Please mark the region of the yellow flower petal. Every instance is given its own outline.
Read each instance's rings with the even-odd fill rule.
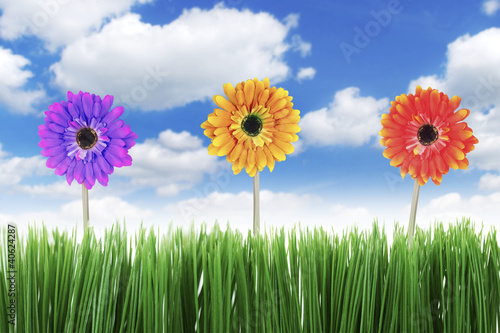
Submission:
[[[238,168],[243,169],[246,164],[247,154],[248,150],[247,149],[243,149],[238,160]]]
[[[287,158],[286,157],[283,151],[277,146],[273,143],[270,143],[268,146],[272,154],[278,162],[279,161],[283,161]]]
[[[236,143],[236,140],[232,139],[223,146],[220,149],[217,154],[219,156],[224,156],[226,155],[232,150]]]
[[[234,140],[233,136],[228,133],[223,133],[223,134],[216,136],[212,143],[213,143],[214,146],[221,147],[225,145],[228,141]]]
[[[245,100],[245,104],[250,108],[252,104],[254,98],[255,86],[254,82],[251,80],[247,80],[244,87]]]
[[[261,147],[257,147],[256,152],[256,163],[259,171],[262,171],[265,166],[266,166],[267,162],[267,158],[265,154],[263,149]]]
[[[273,143],[281,149],[285,154],[289,154],[293,153],[294,149],[293,145],[287,142],[284,142],[280,140],[274,140],[274,142]]]
[[[227,97],[228,97],[230,102],[235,105],[238,105],[236,97],[236,91],[234,87],[233,87],[231,83],[228,83],[223,85],[224,92]]]
[[[277,125],[275,128],[279,131],[291,133],[295,133],[300,132],[300,127],[296,124],[280,124],[282,125]]]
[[[272,154],[268,147],[266,145],[263,149],[267,159],[267,164],[270,171],[271,172],[273,171],[275,164],[275,159]]]
[[[216,117],[218,116],[211,116],[213,117],[208,117],[208,122],[214,126],[216,127],[220,127],[229,126],[233,123],[230,119],[226,118]]]
[[[208,149],[209,156],[210,155],[217,155],[217,154],[220,149],[220,148],[215,146],[212,144],[210,144],[207,149]]]
[[[221,108],[231,112],[231,111],[235,111],[236,109],[235,105],[230,102],[224,97],[219,95],[215,95],[213,99],[216,105],[217,105]]]
[[[255,151],[250,149],[247,154],[247,161],[246,166],[251,169],[252,168],[255,166]]]

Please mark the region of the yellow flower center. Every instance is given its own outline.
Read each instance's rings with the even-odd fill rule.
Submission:
[[[254,137],[260,134],[262,130],[263,124],[262,118],[255,114],[249,114],[242,120],[241,127],[244,132],[250,137]]]
[[[77,133],[76,138],[77,144],[83,149],[87,150],[90,149],[96,145],[98,136],[95,131],[91,128],[83,128]]]
[[[438,131],[436,127],[430,124],[425,124],[418,129],[417,137],[419,142],[424,146],[428,146],[434,143],[438,140],[439,136]]]

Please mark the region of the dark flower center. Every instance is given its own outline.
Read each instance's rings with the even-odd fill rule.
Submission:
[[[418,129],[418,135],[417,133],[418,140],[422,145],[427,146],[428,146],[436,142],[439,137],[437,128],[434,126],[429,124],[425,124]]]
[[[261,118],[255,115],[252,115],[252,114],[245,117],[242,122],[242,126],[241,126],[244,132],[248,135],[252,137],[259,135],[262,129],[263,123]]]
[[[83,149],[87,150],[93,147],[97,142],[98,137],[97,136],[96,132],[91,128],[82,128],[77,134],[76,138],[77,142],[78,145]]]

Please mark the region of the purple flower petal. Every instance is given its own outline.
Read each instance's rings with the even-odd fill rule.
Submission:
[[[90,183],[91,187],[95,185],[95,180],[93,168],[91,162],[85,164],[85,179]]]
[[[68,101],[72,101],[73,96],[74,94],[70,91],[68,91],[67,94],[67,99]]]
[[[109,95],[106,95],[103,100],[101,104],[102,105],[101,112],[101,117],[103,117],[107,114],[111,107],[113,103],[113,96]]]
[[[123,166],[131,166],[132,164],[132,157],[129,155],[127,155],[121,159]]]
[[[92,114],[95,119],[99,119],[100,118],[101,110],[102,108],[100,103],[95,102],[93,105],[93,109]]]
[[[79,183],[77,184],[82,184],[85,175],[84,174],[85,171],[83,162],[84,161],[81,160],[77,161],[74,170],[74,179]]]
[[[65,127],[59,125],[54,123],[50,123],[48,126],[53,132],[60,133],[64,133],[65,131]]]
[[[127,149],[128,150],[136,144],[134,140],[132,139],[125,139],[125,144],[124,149]]]
[[[96,158],[97,163],[102,171],[107,174],[109,174],[113,173],[113,166],[109,164],[109,163],[103,156],[97,155]]]
[[[49,126],[45,123],[46,124],[39,125],[38,128],[40,130],[49,130]]]
[[[89,123],[92,116],[92,110],[93,102],[92,98],[89,93],[84,93],[82,97],[83,110],[87,121]]]
[[[126,156],[127,155],[127,151],[121,147],[116,145],[109,145],[107,148],[106,152],[109,154],[111,154],[118,158],[122,158]]]
[[[79,117],[79,113],[77,109],[73,103],[68,103],[68,111],[74,120],[75,119]]]
[[[62,126],[66,127],[68,123],[68,119],[64,117],[58,113],[51,113],[50,116],[51,119],[56,123]]]
[[[73,159],[70,164],[66,173],[66,178],[68,185],[72,185],[71,184],[74,178],[74,171],[76,164],[75,160]]]
[[[39,147],[44,148],[48,148],[61,145],[63,142],[63,140],[57,139],[43,139],[38,143]]]
[[[58,175],[62,176],[65,175],[72,160],[71,158],[67,157],[66,157],[56,166],[55,170],[55,174]]]
[[[125,138],[126,139],[134,139],[134,140],[138,138],[138,135],[134,132],[131,131]]]
[[[54,156],[53,156],[48,159],[46,163],[46,166],[50,168],[56,168],[57,165],[65,158],[66,158],[66,154],[62,153],[59,154]]]
[[[120,139],[111,139],[109,143],[111,145],[116,145],[122,147],[126,146],[124,145],[126,144],[124,140]]]
[[[117,120],[113,122],[109,124],[108,123],[107,129],[108,131],[120,128],[124,126],[124,124],[125,124],[123,120]]]
[[[105,151],[104,152],[104,157],[112,166],[117,167],[122,167],[123,165],[120,159],[108,151],[109,149]]]
[[[90,190],[91,189],[93,185],[86,179],[85,178],[84,183],[85,187]],[[94,182],[95,184],[95,181]]]
[[[70,118],[70,115],[68,111],[61,104],[56,102],[53,105],[54,112],[60,115],[66,119],[67,120],[71,119]]]
[[[41,138],[46,139],[57,139],[61,137],[61,134],[54,132],[50,130],[42,130],[38,131],[38,134]]]
[[[43,149],[48,151],[49,157],[52,156],[58,155],[62,153],[66,153],[66,147],[61,145],[60,146],[56,146],[49,148],[47,148]]]
[[[79,114],[83,113],[82,99],[82,95],[81,92],[78,94],[73,95],[72,102],[77,111],[77,114]]]
[[[101,169],[97,163],[92,163],[93,171],[95,177],[99,182],[104,181],[104,179],[103,174],[105,174]]]
[[[98,179],[99,183],[103,186],[107,186],[108,185],[109,177],[108,179],[108,174],[104,173],[103,172],[103,176],[102,179]]]
[[[124,107],[120,106],[116,107],[107,114],[106,115],[101,121],[107,124],[108,124],[119,118],[123,113],[124,111]]]
[[[129,134],[131,130],[129,126],[125,126],[118,129],[107,131],[107,136],[111,138],[122,138]]]

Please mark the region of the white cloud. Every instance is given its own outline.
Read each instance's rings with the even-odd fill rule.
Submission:
[[[360,96],[359,88],[353,87],[349,87],[336,93],[334,99],[329,106],[316,111],[309,112],[304,115],[299,124],[301,128],[301,134],[307,144],[314,144],[322,146],[335,145],[360,146],[369,142],[372,137],[377,135],[380,129],[380,115],[389,108],[389,100],[385,98],[378,100],[372,97],[364,97]]]
[[[500,28],[490,28],[472,36],[468,34],[460,37],[456,40],[448,45],[447,56],[446,69],[443,77],[436,75],[424,76],[410,82],[409,87],[409,92],[414,92],[416,85],[420,85],[425,88],[429,85],[446,93],[450,96],[457,95],[462,98],[462,102],[461,106],[476,111],[489,108],[493,105],[500,105]]]
[[[107,196],[102,198],[89,200],[89,225],[95,229],[98,237],[104,237],[103,229],[109,229],[117,220],[121,223],[125,218],[127,231],[134,233],[138,230],[143,220],[145,228],[151,225],[159,226],[169,221],[164,218],[155,214],[154,210],[141,208],[122,199],[115,196]],[[70,202],[61,206],[52,206],[44,210],[38,211],[29,211],[28,209],[22,213],[9,214],[4,212],[0,213],[0,220],[3,223],[16,223],[21,234],[26,234],[28,228],[28,224],[32,225],[36,222],[39,227],[42,221],[49,230],[62,229],[71,230],[77,227],[78,240],[82,239],[82,201],[79,199]]]
[[[12,157],[6,152],[2,150],[2,146],[0,143],[0,187],[17,186],[24,178],[39,175],[44,175],[49,174],[49,172],[45,165],[45,161],[42,156],[24,157],[18,157],[16,156]]]
[[[500,8],[500,1],[498,0],[487,0],[482,3],[482,7],[481,8],[484,13],[489,16],[493,16]]]
[[[316,70],[312,67],[309,67],[305,68],[299,68],[296,79],[300,82],[300,81],[304,80],[313,79],[316,73]]]
[[[307,42],[303,41],[300,35],[293,35],[292,38],[292,47],[294,51],[300,52],[301,56],[301,57],[305,57],[311,54],[312,44]]]
[[[481,176],[479,183],[479,189],[484,190],[489,190],[500,191],[500,175],[497,174],[487,173],[485,175]]]
[[[225,8],[220,4],[209,10],[195,8],[186,10],[177,19],[166,25],[153,25],[141,22],[139,15],[130,13],[112,20],[98,32],[69,44],[62,52],[61,60],[50,67],[57,85],[63,90],[90,90],[102,94],[112,94],[125,106],[138,107],[143,110],[161,110],[184,105],[191,102],[205,100],[222,91],[222,83],[228,82],[235,83],[254,77],[261,79],[268,77],[273,85],[289,77],[290,69],[283,60],[283,56],[290,47],[285,41],[289,31],[295,24],[281,22],[268,13]]]
[[[335,226],[336,232],[355,224],[364,229],[371,229],[374,218],[366,207],[353,207],[343,204],[324,202],[324,200],[316,195],[275,192],[267,190],[261,190],[260,195],[261,219],[261,231],[268,227],[283,227],[287,229],[299,224],[303,227],[322,226],[330,231],[329,225]],[[166,210],[176,223],[187,224],[193,222],[197,226],[204,222],[212,226],[216,219],[221,227],[226,227],[228,220],[232,229],[238,229],[245,233],[253,227],[253,194],[245,191],[235,194],[222,192],[217,190],[209,193],[203,193],[196,197],[167,205]]]
[[[159,195],[174,195],[182,190],[191,188],[195,184],[201,181],[204,175],[210,173],[214,173],[222,166],[216,157],[209,155],[200,138],[192,135],[185,131],[178,133],[168,130],[161,133],[157,139],[148,139],[143,143],[135,145],[130,151],[133,161],[132,166],[115,170],[117,175],[130,177],[130,185],[137,187],[154,187]]]
[[[65,45],[93,31],[98,31],[108,18],[117,17],[129,11],[132,6],[153,1],[151,0],[91,0],[87,1],[75,0],[18,0],[14,1],[6,0],[0,0],[0,8],[2,12],[0,19],[0,37],[9,40],[14,40],[23,36],[35,35],[46,42],[49,49],[54,52],[57,47]]]
[[[29,65],[31,61],[20,55],[13,54],[11,50],[0,47],[0,72],[2,73],[0,76],[0,103],[4,103],[9,111],[13,113],[27,114],[35,112],[34,105],[40,101],[45,97],[45,93],[43,89],[29,90],[22,90],[29,78],[33,76],[32,72],[23,68]]]
[[[445,223],[457,221],[457,219],[461,220],[464,216],[471,219],[476,224],[476,230],[479,230],[483,221],[485,226],[485,231],[489,231],[489,226],[494,226],[500,230],[500,221],[498,213],[498,208],[500,204],[500,192],[496,192],[486,196],[482,195],[474,195],[470,197],[464,197],[458,193],[449,193],[431,200],[427,205],[418,208],[417,213],[417,225],[427,226],[435,220],[441,221]]]
[[[492,109],[487,113],[477,112],[471,113],[471,115],[465,120],[474,131],[474,135],[478,138],[479,142],[474,150],[467,155],[467,157],[470,161],[471,165],[483,170],[493,170],[500,171],[500,149],[500,133],[497,128],[500,128],[500,106]]]

